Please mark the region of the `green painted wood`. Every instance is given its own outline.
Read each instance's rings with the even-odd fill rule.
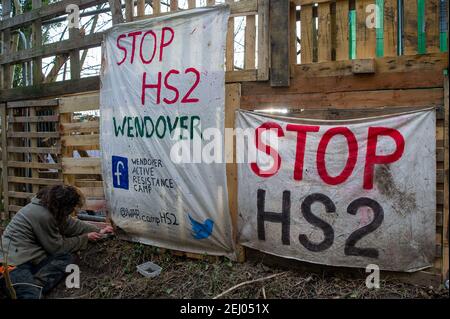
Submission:
[[[356,10],[350,10],[349,13],[349,59],[355,59],[356,57],[356,44],[357,46],[356,39]]]
[[[417,0],[417,14],[418,40],[418,54],[425,54],[426,52],[426,36],[425,15],[425,1],[423,0]]]
[[[384,0],[376,0],[376,32],[376,56],[379,57],[383,57],[384,55]]]
[[[448,0],[441,0],[440,3],[440,51],[443,52],[447,52],[448,50]]]

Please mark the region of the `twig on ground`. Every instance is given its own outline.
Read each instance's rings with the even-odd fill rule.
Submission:
[[[283,273],[279,273],[275,274],[265,277],[253,280],[243,282],[239,284],[232,287],[213,298],[213,299],[217,299],[224,296],[225,295],[234,290],[245,285],[249,284],[266,280],[277,277],[287,274],[287,272],[281,272]]]

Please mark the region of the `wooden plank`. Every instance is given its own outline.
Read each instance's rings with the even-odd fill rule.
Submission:
[[[318,9],[318,62],[331,61],[332,44],[331,31],[331,20],[330,3],[327,2],[319,4]]]
[[[445,176],[444,169],[439,169],[439,167],[436,171],[436,183],[438,184],[442,184],[442,186],[445,182]]]
[[[12,1],[6,0],[2,0],[2,19],[5,20],[9,19],[10,17],[11,12],[12,8],[11,3],[12,5]]]
[[[69,50],[70,64],[70,77],[72,80],[75,79],[80,79],[81,75],[81,66],[79,46],[77,46],[77,47],[70,51]],[[69,30],[69,39],[70,43],[77,44],[82,41],[82,39],[81,34],[79,29],[71,28]]]
[[[441,211],[438,210],[443,206],[441,205],[437,205],[436,212],[436,223],[437,231],[439,231],[438,227],[443,227],[443,209],[441,208]]]
[[[100,198],[104,197],[104,188],[102,187],[81,187],[80,189],[83,194],[87,197],[94,198]]]
[[[258,64],[257,79],[261,81],[265,81],[269,79],[269,0],[258,0],[258,57]]]
[[[442,141],[443,143],[444,139],[444,127],[442,126],[437,126],[436,129],[436,140],[438,141]]]
[[[313,34],[312,33],[313,52],[313,62],[317,62],[318,56],[318,23],[317,25],[318,17],[318,8],[317,6],[313,6],[313,11],[312,9],[313,15],[313,26],[312,30]]]
[[[349,60],[349,21],[348,17],[349,11],[349,5],[348,0],[338,0],[336,3],[336,20],[335,31],[336,39],[335,43],[336,47],[336,60]]]
[[[125,0],[125,13],[126,21],[129,22],[133,21],[134,13],[134,0]],[[154,1],[154,4],[158,3],[159,5],[159,1]]]
[[[23,209],[23,206],[15,205],[9,205],[8,208],[9,211],[12,212],[17,213],[22,207]]]
[[[438,147],[436,150],[436,161],[439,162],[444,162],[445,156],[444,148],[442,148]]]
[[[252,15],[248,15],[250,16],[246,16],[245,36],[244,51],[244,69],[255,69],[256,65],[255,61],[256,55],[256,17]]]
[[[288,0],[270,0],[270,28],[271,61],[270,84],[274,87],[278,87],[289,86],[290,80],[290,64],[285,62],[289,61],[289,41],[286,41],[289,37],[289,13],[290,5]]]
[[[61,114],[66,113],[71,113],[92,110],[99,110],[99,93],[97,92],[93,93],[61,98],[59,101],[60,106],[59,111]]]
[[[100,150],[100,146],[99,144],[95,145],[95,144],[93,145],[87,145],[72,147],[74,150],[79,151],[85,151],[96,150]]]
[[[442,190],[437,190],[436,193],[436,203],[439,205],[444,205],[444,191]]]
[[[330,0],[295,0],[296,5],[311,5],[316,3],[318,4],[328,2],[330,2]]]
[[[87,135],[74,135],[62,136],[61,139],[62,144],[64,147],[77,146],[95,146],[99,145],[99,134],[91,134]]]
[[[62,158],[65,157],[73,157],[73,154],[74,148],[69,146],[62,140],[61,139],[62,149],[61,155],[59,161],[62,162]],[[75,185],[75,177],[74,175],[64,174],[64,170],[62,173],[64,184],[69,185]],[[61,119],[60,124],[70,123],[72,122],[73,114],[72,112],[68,113],[65,113],[61,114]],[[80,95],[83,96],[85,95]]]
[[[0,21],[0,31],[9,28],[17,28],[29,24],[35,20],[42,19],[42,21],[51,19],[57,16],[66,14],[65,10],[69,4],[73,4],[77,5],[81,9],[82,9],[107,2],[109,0],[61,0],[45,6],[22,13],[24,14],[17,15],[11,18]]]
[[[0,55],[0,64],[25,62],[38,57],[43,58],[57,55],[66,54],[76,49],[87,49],[100,46],[103,39],[104,34],[103,32],[99,32],[80,37],[79,34],[79,29],[72,28],[71,31],[74,35],[74,40],[70,39],[35,47],[29,49],[12,52],[11,54],[5,55]]]
[[[356,47],[357,58],[363,59],[364,58],[374,58],[376,55],[376,36],[375,21],[373,21],[373,27],[367,27],[366,22],[370,13],[366,13],[366,8],[370,5],[374,5],[374,0],[357,0],[356,3],[356,14],[357,20],[356,41],[357,49]]]
[[[32,47],[38,49],[42,47],[42,23],[40,19],[38,19],[33,22],[32,27]],[[43,81],[42,68],[42,57],[38,57],[33,60],[33,84],[39,84]],[[32,0],[32,8],[35,9],[42,7],[42,0]]]
[[[375,15],[375,33],[376,41],[375,45],[376,53],[376,57],[383,57],[384,55],[384,4],[384,0],[375,0],[375,12],[373,12]]]
[[[60,147],[18,147],[8,146],[7,151],[10,153],[32,153],[49,154],[47,153],[54,154],[59,154],[61,150]]]
[[[301,19],[300,18],[301,24],[301,64],[309,63],[313,63],[313,17],[312,6],[308,5],[309,6],[302,6],[300,11]]]
[[[178,11],[178,0],[170,0],[170,11],[173,12]]]
[[[51,83],[45,83],[38,85],[17,88],[4,90],[0,90],[0,101],[12,101],[21,99],[25,96],[31,99],[38,98],[57,96],[74,93],[86,92],[100,89],[100,81],[98,75],[77,80],[70,80]]]
[[[435,249],[436,249],[435,254],[435,258],[439,260],[439,268],[436,269],[441,270],[442,251],[442,245],[440,244],[436,244]]]
[[[14,198],[19,198],[28,199],[32,198],[35,194],[36,193],[20,192],[16,192],[10,191],[9,193],[8,191],[8,196]]]
[[[417,17],[418,39],[418,48],[417,53],[420,54],[425,54],[426,52],[426,35],[425,4],[426,0],[417,0],[417,12],[418,10]]]
[[[230,14],[233,16],[240,16],[248,14],[256,14],[256,13],[258,9],[258,0],[242,0],[238,1],[231,0],[226,2],[230,5]]]
[[[373,59],[354,59],[356,60],[352,60],[352,73],[357,74],[362,74],[375,73],[375,60]]]
[[[345,108],[359,107],[360,108],[385,107],[401,107],[407,105],[411,107],[439,106],[443,104],[443,88],[424,89],[393,90],[386,90],[347,92],[319,93],[291,94],[268,94],[245,96],[241,96],[241,108],[246,109],[261,109],[277,107],[290,108],[313,108],[322,107]],[[441,156],[443,157],[443,151]]]
[[[188,8],[191,9],[196,7],[196,0],[188,0]]]
[[[60,179],[55,179],[37,178],[19,177],[13,176],[9,176],[8,178],[8,182],[13,183],[26,184],[47,185],[58,185],[62,184],[63,181]]]
[[[6,132],[7,128],[6,113],[6,108],[5,104],[1,104],[0,107],[1,132],[1,138],[2,160],[2,171],[1,178],[2,176],[3,207],[9,207],[9,199],[8,192],[9,188],[8,181],[8,171],[7,167],[8,159],[8,152],[6,151],[7,147],[7,139]],[[9,213],[5,208],[5,212],[8,218],[9,217]]]
[[[217,256],[200,254],[174,250],[164,249],[160,249],[157,253],[161,254],[165,254],[168,253],[174,256],[181,257],[183,257],[196,260],[202,260],[211,263],[215,263],[219,261],[221,257]]]
[[[49,115],[47,116],[20,116],[9,118],[8,119],[8,123],[24,123],[43,122],[59,122],[59,115]]]
[[[159,14],[161,11],[161,2],[159,1],[154,1],[152,2],[153,10],[153,14]],[[194,0],[194,2],[195,4],[195,0]]]
[[[449,237],[449,209],[450,205],[449,194],[449,165],[450,167],[449,160],[449,118],[450,114],[449,107],[449,84],[448,73],[444,79],[444,147],[444,185],[443,189],[444,199],[443,207],[444,205],[442,234],[443,240],[443,245],[442,249],[443,261],[441,272],[442,277],[448,279],[449,267],[449,247],[448,243]]]
[[[2,35],[2,55],[6,56],[14,52],[18,48],[19,42],[19,34],[12,34],[16,30],[8,29],[3,30]],[[12,64],[6,64],[1,67],[2,71],[2,78],[3,82],[2,84],[2,88],[7,89],[13,87],[13,83],[14,67]],[[2,1],[2,6],[4,12],[2,14],[4,20],[9,20],[14,14],[12,14],[12,7],[11,0]],[[23,9],[20,7],[14,9],[16,15],[22,13]],[[18,5],[15,2],[15,7]]]
[[[101,169],[101,158],[72,158],[62,157],[62,164],[63,174],[102,174]]]
[[[433,71],[420,72],[420,71],[379,73],[369,74],[360,74],[356,77],[351,75],[339,75],[314,77],[309,75],[307,70],[302,74],[303,68],[297,68],[302,71],[294,71],[300,74],[291,80],[291,84],[289,88],[272,89],[270,86],[264,83],[242,83],[243,95],[258,95],[304,93],[325,93],[355,91],[380,90],[393,89],[440,88],[443,78],[442,73],[437,73]]]
[[[397,25],[398,21],[397,16],[397,0],[384,0],[384,32],[383,30],[384,36],[384,56],[397,56],[397,35],[398,29]]]
[[[411,72],[417,72],[421,71],[426,72],[432,72],[443,81],[443,73],[442,71],[448,67],[448,54],[439,54],[432,54],[408,56],[388,57],[379,58],[375,59],[377,73]],[[302,76],[315,77],[341,76],[352,75],[352,61],[337,61],[333,62],[314,63],[296,66],[296,73]]]
[[[59,132],[8,132],[7,135],[10,138],[58,138],[59,136]],[[35,125],[37,124],[33,124],[31,125]]]
[[[121,0],[109,0],[109,5],[112,17],[112,24],[115,25],[125,22],[122,14],[122,7]]]
[[[237,235],[238,203],[237,195],[238,191],[237,176],[237,163],[235,159],[236,149],[236,142],[234,137],[225,147],[226,153],[228,159],[233,158],[233,161],[228,160],[226,165],[227,177],[227,186],[229,197],[229,206],[233,228],[233,235],[234,241],[236,241]],[[235,111],[239,109],[240,101],[240,84],[228,84],[226,87],[226,99],[225,103],[226,107],[225,120],[225,127],[227,128],[234,129],[235,125]],[[237,245],[236,250],[237,257],[240,262],[245,261],[245,252],[242,246]]]
[[[215,4],[215,0],[207,0],[207,6],[213,6]]]
[[[418,14],[417,5],[417,1],[412,1],[404,2],[404,37],[403,41],[404,49],[404,55],[412,55],[417,54],[418,46],[418,25],[417,20]]]
[[[21,108],[42,107],[51,107],[58,106],[58,100],[56,99],[48,99],[44,100],[25,100],[13,102],[8,102],[7,104],[7,108]]]
[[[238,71],[226,71],[225,76],[225,82],[228,83],[237,82],[252,81],[256,81],[258,78],[258,71],[256,70],[240,70]]]
[[[21,168],[28,168],[47,169],[61,169],[61,164],[57,163],[50,163],[30,162],[8,161],[7,161],[7,165],[8,167]]]
[[[228,21],[227,29],[226,44],[226,71],[233,71],[234,69],[234,19],[232,16]],[[226,3],[230,5],[234,1],[232,0],[226,0]]]
[[[442,274],[442,278],[444,279],[448,279],[449,277],[449,247],[448,243],[447,243],[442,246],[443,259]]]
[[[8,152],[8,160],[21,161],[25,160],[24,154],[12,153]],[[23,169],[12,168],[8,167],[8,176],[19,176],[23,174]],[[23,109],[12,109],[7,109],[8,117],[12,117],[17,114],[20,115],[24,115],[25,113]],[[8,125],[8,131],[16,130],[18,131],[23,130],[23,124],[13,124]],[[15,139],[8,141],[9,146],[20,146],[18,147],[24,146],[23,141]],[[8,186],[8,191],[21,191],[20,185],[14,184]],[[20,203],[20,200],[15,199],[10,197],[9,205],[15,205]],[[7,151],[8,147],[4,150]]]
[[[426,51],[431,53],[440,51],[440,28],[439,24],[440,18],[440,0],[429,0],[425,2],[425,21],[426,21],[425,25],[426,29],[425,28],[426,34]]]
[[[11,33],[10,29],[7,29],[2,31],[2,43],[3,47],[2,51],[2,55],[0,55],[0,62],[2,58],[11,54]],[[2,88],[5,89],[10,89],[12,85],[11,78],[11,65],[7,64],[3,64],[1,67],[2,71]],[[0,97],[1,95],[1,90],[0,92]],[[10,19],[6,20],[7,21]]]
[[[103,187],[103,181],[85,180],[79,180],[79,179],[75,181],[75,186],[82,188],[91,187]]]
[[[294,75],[292,71],[293,70],[293,66],[297,64],[297,12],[295,4],[292,2],[290,2],[289,19],[289,57],[290,71],[290,76],[293,77]]]
[[[97,120],[93,121],[85,121],[81,122],[65,123],[61,123],[60,126],[61,129],[65,134],[75,132],[85,133],[90,132],[98,132],[100,128],[99,127],[99,122],[100,121]]]
[[[137,0],[137,16],[140,17],[144,16],[145,14],[145,0]]]

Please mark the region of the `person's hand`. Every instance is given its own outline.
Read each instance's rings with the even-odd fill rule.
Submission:
[[[91,232],[87,234],[89,242],[90,241],[96,241],[102,238],[103,237],[102,234],[101,234],[97,232]]]
[[[112,226],[108,225],[106,226],[102,229],[100,231],[101,234],[114,233],[114,230]]]

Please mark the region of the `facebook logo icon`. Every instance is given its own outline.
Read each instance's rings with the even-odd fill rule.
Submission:
[[[113,183],[113,187],[116,188],[129,189],[128,168],[128,159],[124,157],[116,156],[112,156],[112,165]]]

